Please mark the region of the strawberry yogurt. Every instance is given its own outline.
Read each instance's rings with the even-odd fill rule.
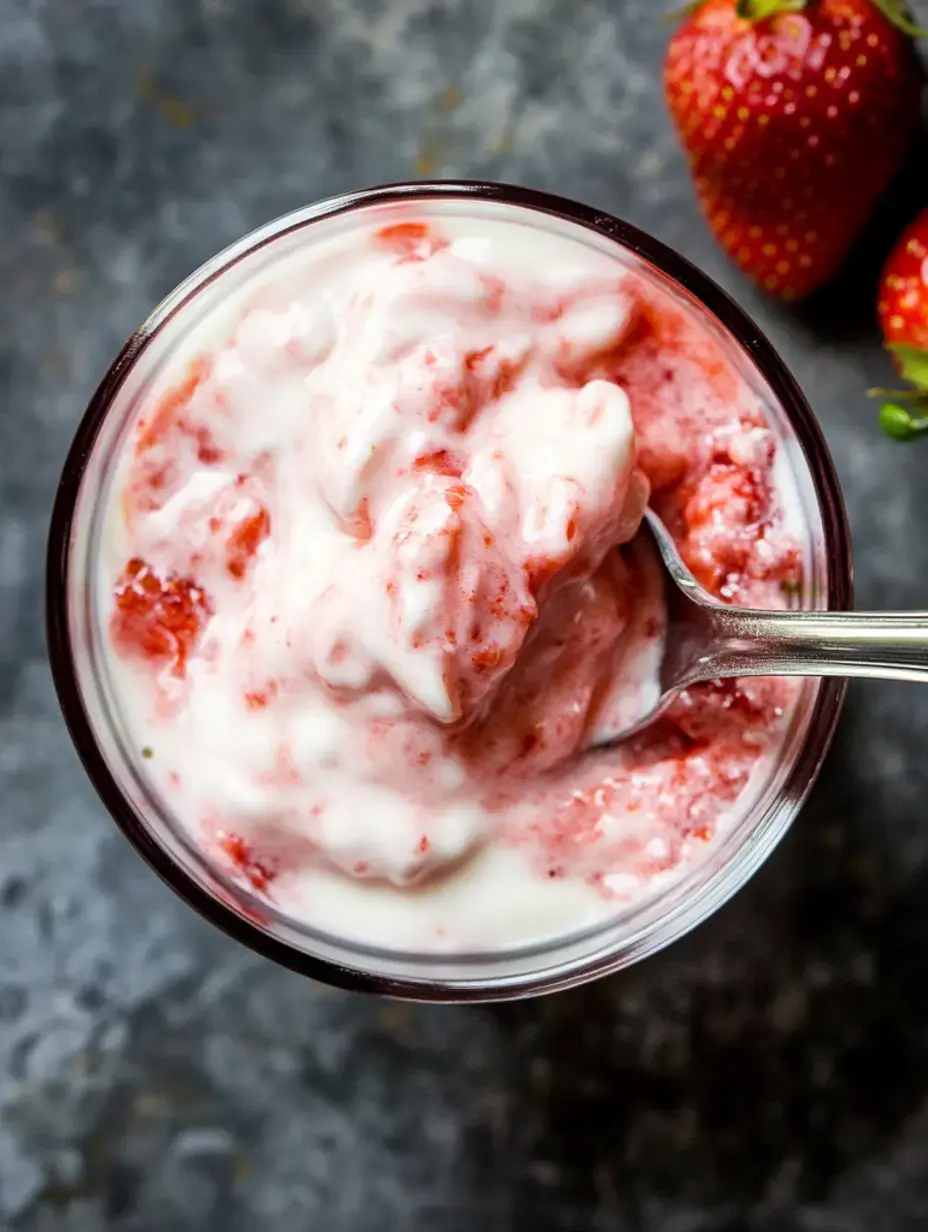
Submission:
[[[286,915],[344,938],[419,951],[481,952],[560,936],[605,919],[664,885],[715,842],[774,766],[798,686],[787,681],[755,680],[693,687],[654,728],[617,749],[585,751],[600,726],[631,720],[654,700],[664,629],[660,572],[633,539],[649,499],[668,523],[697,578],[722,600],[779,607],[801,586],[803,561],[790,476],[764,414],[704,328],[616,256],[512,222],[429,217],[428,210],[346,228],[255,275],[192,331],[138,406],[110,494],[98,580],[110,684],[146,777],[172,815],[194,835],[214,864]]]

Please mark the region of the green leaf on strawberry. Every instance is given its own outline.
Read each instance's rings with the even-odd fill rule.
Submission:
[[[928,392],[928,352],[919,348],[906,345],[895,344],[886,346],[888,350],[895,356],[900,373],[904,379],[910,382],[920,390]]]
[[[880,281],[877,310],[886,349],[893,359],[895,366],[910,388],[900,390],[873,389],[871,395],[885,399],[880,414],[880,423],[884,431],[896,440],[907,441],[928,433],[928,209],[916,217],[899,238],[888,259]]]
[[[917,25],[912,19],[906,5],[900,0],[870,0],[890,22],[903,32],[914,38],[928,37],[928,30]]]
[[[809,7],[810,0],[736,0],[736,15],[744,20],[761,21],[770,17],[789,12],[801,12]],[[928,36],[928,31],[918,26],[913,20],[905,4],[900,0],[869,0],[896,28],[914,38]],[[690,8],[700,7],[698,3]]]
[[[886,434],[898,441],[909,441],[928,432],[928,352],[916,347],[896,344],[887,346],[887,350],[895,356],[900,373],[914,387],[909,390],[873,390],[872,394],[894,399],[883,403],[880,412],[880,426]]]
[[[883,404],[880,411],[880,426],[887,435],[896,440],[906,442],[928,433],[928,414],[915,415],[908,409],[900,404],[891,402]]]
[[[738,0],[736,7],[737,16],[745,20],[756,21],[787,12],[800,12],[807,6],[807,0]]]

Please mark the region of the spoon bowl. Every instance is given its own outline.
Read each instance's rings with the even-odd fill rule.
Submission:
[[[659,560],[664,576],[666,623],[656,689],[646,698],[636,718],[615,723],[608,714],[591,729],[590,748],[598,748],[624,741],[652,724],[685,688],[705,681],[750,676],[855,677],[928,682],[928,612],[892,613],[773,611],[735,607],[720,602],[702,588],[682,560],[673,539],[660,517],[649,507],[631,549],[636,553],[647,549]]]

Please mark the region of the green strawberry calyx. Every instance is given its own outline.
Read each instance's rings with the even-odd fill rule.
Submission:
[[[905,442],[926,434],[928,430],[928,413],[920,415],[916,414],[910,409],[896,402],[885,402],[880,409],[879,421],[883,432],[895,440]]]
[[[901,376],[911,384],[910,388],[899,390],[875,389],[870,391],[871,395],[886,399],[880,409],[880,426],[886,434],[898,441],[909,441],[928,433],[928,351],[906,345],[891,345],[886,348],[894,355]]]
[[[906,5],[902,0],[871,0],[875,7],[895,26],[904,33],[914,38],[918,38],[928,36],[928,30],[919,26],[913,21]]]
[[[736,0],[735,9],[738,18],[750,21],[761,21],[782,14],[803,12],[816,0]],[[874,7],[878,9],[891,24],[904,33],[913,38],[928,37],[928,31],[914,22],[904,0],[870,0]],[[682,14],[692,14],[705,5],[706,0],[692,0],[682,10]]]
[[[808,0],[737,0],[736,7],[737,16],[743,19],[751,21],[758,21],[784,13],[800,12],[807,7]]]

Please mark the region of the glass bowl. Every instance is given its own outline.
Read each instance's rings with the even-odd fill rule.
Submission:
[[[763,789],[699,860],[668,888],[585,931],[540,944],[491,953],[443,955],[389,951],[326,934],[292,918],[244,889],[221,869],[210,864],[194,839],[157,799],[128,749],[106,674],[91,580],[108,482],[141,396],[159,365],[196,322],[261,266],[305,242],[306,228],[336,229],[365,210],[373,216],[405,204],[434,213],[515,219],[544,233],[566,234],[631,263],[699,318],[761,400],[792,470],[807,530],[804,606],[832,610],[850,606],[851,582],[849,537],[838,480],[816,420],[787,369],[754,324],[727,295],[679,255],[627,223],[580,204],[536,191],[490,183],[446,182],[390,185],[333,198],[283,217],[246,237],[207,263],[167,298],[132,336],[103,379],[79,425],[58,490],[50,528],[47,583],[47,618],[50,661],[59,700],[76,749],[107,810],[144,859],[190,905],[241,943],[305,975],[342,987],[416,1000],[462,1002],[509,999],[566,988],[620,969],[663,948],[706,918],[738,890],[769,855],[797,813],[820,770],[846,691],[842,681],[805,682],[776,766]]]

